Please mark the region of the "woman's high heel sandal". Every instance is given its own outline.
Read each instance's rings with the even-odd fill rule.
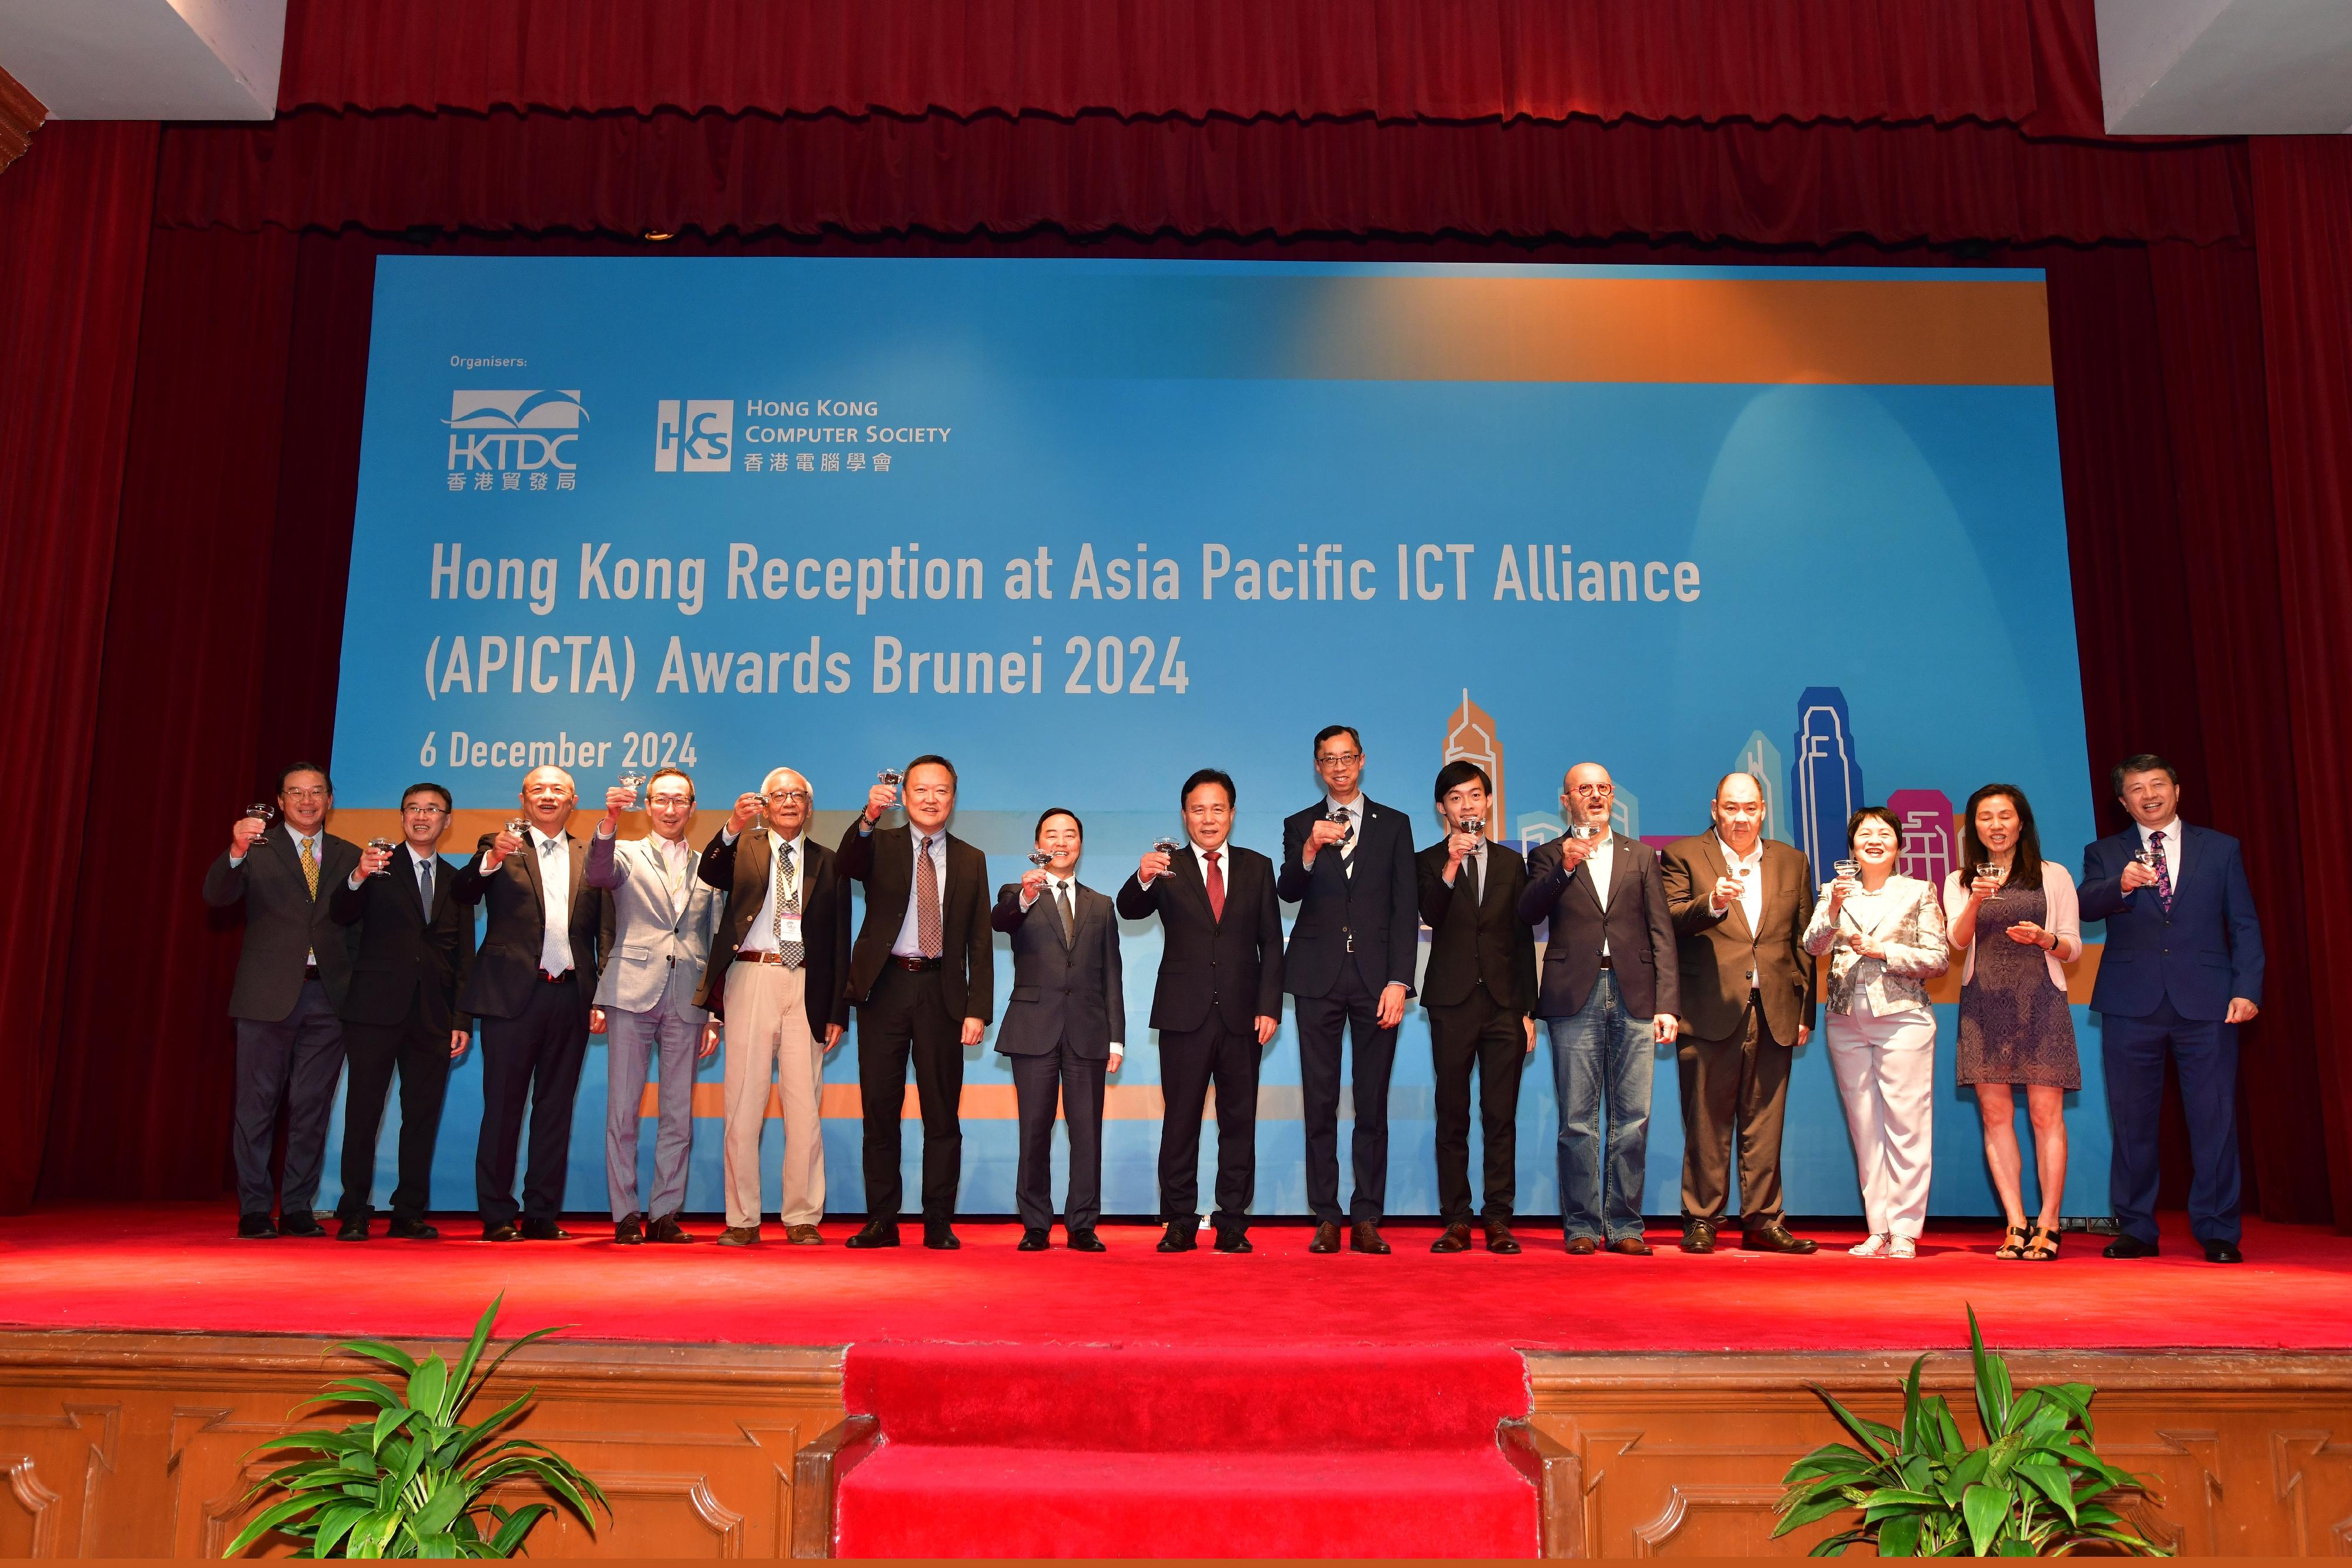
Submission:
[[[2017,1260],[2027,1257],[2028,1228],[2021,1226],[2011,1226],[2006,1228],[2003,1241],[1993,1255],[1995,1259],[2002,1260]]]
[[[2059,1234],[2036,1224],[2022,1254],[2025,1260],[2044,1261],[2054,1260],[2058,1258],[2061,1239]]]

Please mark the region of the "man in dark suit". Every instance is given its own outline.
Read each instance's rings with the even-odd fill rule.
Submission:
[[[703,852],[698,874],[705,883],[725,890],[726,903],[696,1004],[724,1017],[724,1179],[727,1224],[720,1245],[758,1243],[762,1207],[761,1149],[770,1084],[775,1083],[783,1122],[779,1213],[791,1244],[819,1245],[825,1192],[821,1112],[823,1060],[846,1030],[851,945],[850,893],[831,849],[808,840],[804,831],[814,800],[808,780],[793,769],[780,767],[765,776],[761,793],[738,796],[729,820]]]
[[[1548,1020],[1552,1039],[1559,1124],[1557,1156],[1566,1250],[1588,1256],[1601,1249],[1625,1256],[1648,1256],[1652,1250],[1642,1236],[1647,1127],[1653,1097],[1654,1045],[1676,1040],[1679,988],[1676,938],[1657,854],[1636,838],[1612,832],[1613,780],[1601,765],[1584,762],[1568,770],[1559,800],[1568,834],[1534,851],[1518,914],[1528,925],[1549,921],[1538,1015]]]
[[[1235,793],[1232,779],[1221,770],[1203,768],[1188,779],[1180,795],[1189,845],[1172,854],[1148,851],[1117,896],[1117,912],[1126,919],[1160,918],[1163,944],[1150,1022],[1159,1035],[1164,1110],[1159,1167],[1163,1253],[1191,1250],[1197,1247],[1201,1118],[1209,1088],[1215,1084],[1218,1125],[1217,1207],[1213,1218],[1220,1252],[1248,1252],[1247,1224],[1255,1181],[1255,1128],[1261,1053],[1278,1026],[1283,980],[1282,933],[1273,863],[1262,853],[1229,845]]]
[[[435,1147],[450,1065],[470,1043],[473,1021],[454,1005],[476,948],[473,910],[454,897],[458,865],[439,856],[436,847],[448,823],[452,799],[445,787],[428,782],[409,786],[401,802],[404,845],[393,850],[367,849],[351,875],[334,884],[329,912],[337,924],[358,928],[351,986],[341,1007],[349,1060],[337,1240],[369,1240],[378,1134],[395,1068],[399,1075],[402,1117],[390,1233],[395,1239],[432,1239],[439,1233],[425,1218]]]
[[[467,908],[487,903],[486,932],[457,1004],[482,1022],[484,1106],[476,1162],[478,1205],[485,1240],[570,1239],[559,1221],[564,1197],[572,1111],[589,1034],[589,1015],[603,956],[609,952],[614,916],[611,900],[586,879],[587,846],[566,831],[577,797],[569,773],[544,766],[526,774],[520,796],[524,826],[482,836],[478,852],[457,874],[455,895]],[[529,1156],[520,1212],[513,1194],[518,1152],[527,1109],[531,1125]]]
[[[2111,773],[2111,784],[2135,826],[2085,847],[2080,918],[2106,922],[2106,945],[2091,1000],[2102,1021],[2102,1052],[2112,1125],[2111,1201],[2122,1231],[2104,1254],[2119,1260],[2157,1255],[2159,1242],[2154,1215],[2158,1178],[2158,1131],[2165,1056],[2169,1051],[2179,1071],[2194,1169],[2189,1204],[2192,1232],[2211,1262],[2241,1262],[2240,1176],[2235,1110],[2239,1026],[2258,1015],[2265,956],[2239,843],[2228,835],[2181,821],[2177,771],[2160,757],[2141,753],[2124,760]]]
[[[1435,1153],[1443,1231],[1431,1249],[1443,1254],[1467,1251],[1471,1244],[1468,1142],[1473,1069],[1478,1076],[1484,1163],[1484,1226],[1488,1251],[1509,1255],[1522,1250],[1508,1228],[1516,1196],[1516,1123],[1523,1066],[1534,1045],[1535,955],[1531,931],[1517,917],[1527,871],[1517,851],[1491,840],[1491,783],[1483,768],[1457,758],[1436,775],[1434,794],[1446,835],[1417,854],[1420,913],[1433,934],[1421,994],[1431,1030],[1435,1106]]]
[[[345,998],[352,973],[348,933],[330,917],[329,892],[358,864],[359,848],[323,831],[332,802],[331,782],[322,767],[299,762],[281,772],[276,803],[283,825],[273,829],[263,816],[247,815],[233,824],[231,847],[206,871],[203,897],[215,909],[245,904],[246,929],[229,1008],[237,1033],[233,1144],[239,1193],[241,1239],[323,1236],[313,1212],[334,1089],[344,1061],[344,1034],[336,1010]],[[280,1217],[273,1222],[272,1142],[281,1109],[289,1121]]]
[[[1381,1255],[1391,1251],[1377,1227],[1384,1212],[1388,1141],[1387,1103],[1397,1029],[1412,989],[1420,921],[1411,828],[1406,815],[1371,801],[1360,790],[1365,753],[1355,729],[1330,725],[1317,735],[1312,754],[1327,791],[1326,799],[1286,820],[1278,896],[1301,905],[1285,957],[1286,983],[1295,1000],[1300,1054],[1307,1196],[1318,1223],[1309,1251],[1336,1253],[1341,1238],[1337,1133],[1344,1030],[1353,1040],[1350,1249]]]
[[[1794,846],[1761,839],[1765,808],[1760,780],[1743,771],[1720,779],[1711,809],[1716,831],[1671,844],[1662,854],[1663,884],[1678,940],[1678,1064],[1685,1137],[1683,1176],[1684,1251],[1709,1254],[1725,1215],[1735,1139],[1743,1245],[1748,1250],[1810,1255],[1818,1243],[1794,1236],[1784,1225],[1780,1158],[1791,1050],[1807,1042],[1812,1027],[1814,964],[1801,947],[1815,896],[1809,863]]]
[[[1015,1191],[1024,1229],[1020,1250],[1045,1250],[1054,1213],[1050,1186],[1052,1137],[1058,1103],[1068,1130],[1069,1165],[1064,1221],[1072,1250],[1105,1251],[1095,1229],[1100,1208],[1101,1124],[1107,1077],[1122,1061],[1125,1014],[1117,914],[1109,898],[1076,882],[1075,872],[1083,846],[1083,827],[1074,811],[1056,808],[1041,815],[1034,836],[1038,851],[1053,858],[1001,889],[990,924],[1012,936],[1014,982],[995,1045],[1007,1058],[1015,1082],[1020,1148]]]
[[[922,1213],[926,1248],[952,1250],[961,1245],[951,1228],[961,1173],[960,1103],[966,1047],[978,1046],[992,1016],[993,958],[984,854],[946,831],[959,783],[951,762],[925,754],[904,769],[906,828],[877,832],[878,820],[898,800],[896,785],[877,783],[835,852],[840,874],[866,885],[865,916],[853,947],[848,988],[857,1017],[867,1223],[847,1244],[856,1248],[897,1246],[903,1186],[900,1169],[901,1118],[910,1056],[923,1126]]]

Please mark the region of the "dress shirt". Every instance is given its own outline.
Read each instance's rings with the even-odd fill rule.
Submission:
[[[409,888],[418,896],[425,917],[430,919],[431,910],[423,907],[423,889],[419,878],[419,869],[430,862],[433,866],[434,889],[436,897],[445,868],[439,865],[437,853],[433,852],[419,852],[413,844],[404,844]]]
[[[913,863],[913,856],[921,853],[921,842],[927,835],[909,822],[906,829],[910,840],[910,880],[905,916],[891,951],[896,956],[924,957],[919,933],[919,895],[917,881],[920,870]],[[945,839],[948,833],[944,825],[929,833],[931,847],[929,853],[933,864],[936,889],[940,894],[943,941],[946,879]]]
[[[1343,873],[1352,879],[1354,852],[1361,845],[1363,835],[1363,810],[1366,798],[1360,792],[1354,800],[1344,805],[1327,795],[1324,803],[1324,814],[1328,819],[1333,810],[1345,811],[1349,820],[1349,832],[1341,845],[1326,847],[1336,848],[1342,857]]]
[[[1745,858],[1736,855],[1717,834],[1717,842],[1729,873],[1738,880],[1741,889],[1738,901],[1752,933],[1758,929],[1760,921],[1761,894],[1761,864],[1764,840],[1759,836],[1751,852]],[[1708,906],[1712,907],[1711,894]]]
[[[774,925],[777,872],[782,847],[788,843],[792,851],[793,873],[805,908],[807,863],[805,834],[797,835],[789,841],[778,840],[772,832],[769,834],[770,861],[761,904],[739,947],[738,951],[775,952]],[[722,841],[731,845],[737,841],[737,836],[722,829]]]
[[[572,890],[568,837],[548,837],[534,825],[527,830],[525,851],[537,857],[541,883],[544,934],[541,967],[545,974],[560,977],[575,967],[568,931]]]
[[[1607,907],[1615,852],[1613,831],[1604,826],[1600,836],[1591,841],[1595,847],[1584,863],[1597,901],[1605,913]],[[1612,955],[1603,922],[1604,939],[1601,952],[1604,959]]]
[[[2139,830],[2142,850],[2152,852],[2154,841],[2163,839],[2164,858],[2168,879],[2177,886],[2179,872],[2183,833],[2182,821],[2177,816],[2161,829],[2151,829],[2142,825]]]
[[[1219,874],[1225,885],[1229,899],[1231,895],[1232,849],[1229,841],[1213,851],[1203,850],[1196,843],[1189,844],[1202,875],[1205,890],[1209,871],[1209,855],[1213,853],[1219,857]]]

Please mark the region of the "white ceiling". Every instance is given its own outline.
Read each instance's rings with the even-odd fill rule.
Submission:
[[[2352,131],[2352,0],[2096,0],[2095,9],[2106,128],[2114,133],[2204,135],[2337,133]]]
[[[275,113],[285,22],[285,0],[0,0],[0,68],[5,68],[47,106],[53,120],[269,120]]]

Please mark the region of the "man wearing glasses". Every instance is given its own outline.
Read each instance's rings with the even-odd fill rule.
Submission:
[[[720,892],[700,882],[688,832],[695,812],[695,787],[687,773],[665,768],[646,781],[649,835],[624,843],[616,838],[620,815],[636,808],[633,784],[608,788],[604,816],[590,841],[584,873],[589,884],[607,891],[614,904],[614,938],[591,1008],[591,1031],[607,1038],[608,1084],[606,1145],[608,1191],[618,1244],[691,1242],[677,1216],[685,1201],[692,1132],[692,1092],[697,1060],[717,1049],[718,1027],[697,999],[721,905]],[[649,1206],[639,1206],[638,1147],[649,1059],[658,1063],[657,1116],[653,1190]]]
[[[1360,788],[1365,756],[1357,730],[1335,724],[1317,734],[1312,752],[1326,798],[1286,820],[1278,896],[1301,905],[1284,959],[1285,984],[1295,998],[1301,1067],[1307,1195],[1318,1224],[1309,1251],[1336,1253],[1340,1242],[1337,1134],[1343,1030],[1352,1034],[1354,1055],[1350,1250],[1380,1255],[1391,1250],[1377,1228],[1384,1211],[1388,1148],[1387,1100],[1398,1030],[1414,978],[1420,925],[1416,869],[1409,818],[1368,800]]]
[[[313,1212],[334,1090],[344,1061],[344,1034],[336,1009],[344,1000],[352,972],[348,933],[331,921],[327,894],[358,864],[359,848],[323,831],[332,803],[331,784],[323,768],[300,762],[282,771],[275,808],[283,826],[273,828],[263,812],[236,820],[228,850],[208,868],[202,893],[208,905],[224,909],[243,903],[247,923],[229,1009],[237,1025],[233,1148],[241,1205],[237,1233],[242,1239],[323,1236]],[[281,1216],[273,1220],[272,1143],[281,1109],[288,1124]]]
[[[423,782],[410,786],[401,800],[402,845],[362,851],[357,869],[334,885],[329,910],[335,923],[359,928],[351,987],[341,1007],[349,1063],[337,1241],[369,1240],[378,1137],[394,1070],[399,1076],[402,1120],[389,1234],[395,1239],[433,1239],[438,1230],[425,1220],[435,1147],[450,1066],[470,1043],[473,1021],[455,1002],[476,950],[473,912],[452,896],[459,863],[442,859],[436,849],[449,821],[452,797],[443,785]]]
[[[719,934],[697,1001],[724,1019],[724,1180],[727,1225],[719,1244],[739,1247],[759,1242],[762,1210],[761,1145],[771,1082],[776,1086],[783,1120],[780,1214],[789,1243],[818,1245],[825,1193],[821,1115],[823,1055],[839,1041],[846,1024],[850,942],[850,894],[832,851],[805,837],[813,794],[804,777],[782,767],[766,775],[759,793],[738,796],[730,816],[703,852],[698,876],[726,897]]]

